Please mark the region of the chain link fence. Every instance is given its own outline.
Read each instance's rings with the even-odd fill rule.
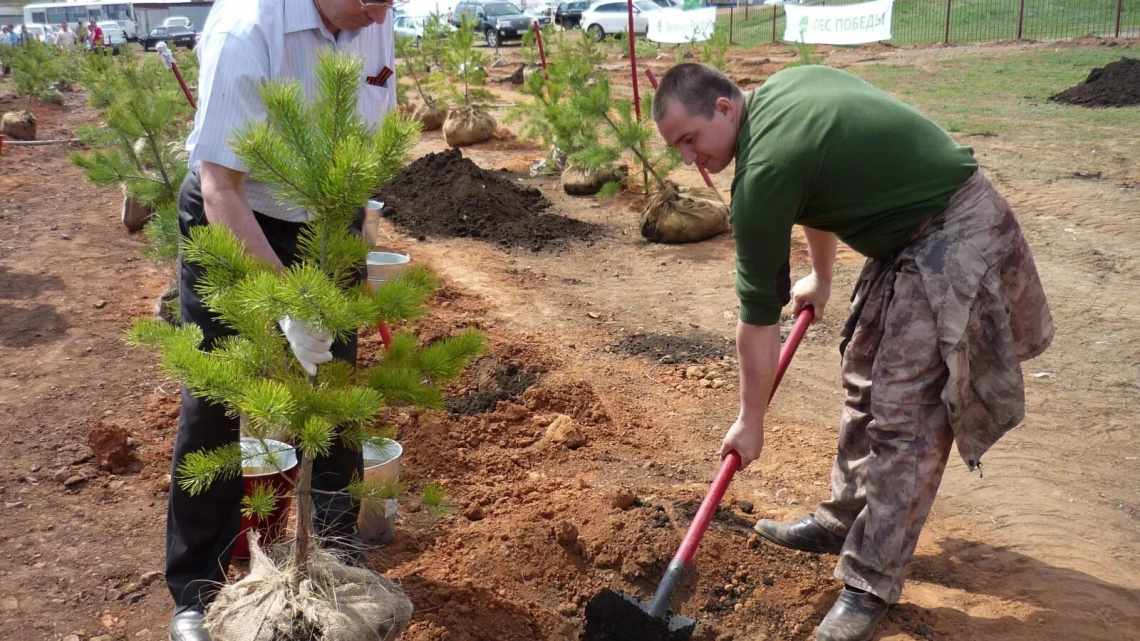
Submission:
[[[894,0],[891,43],[902,44],[966,43],[1011,40],[1057,40],[1088,36],[1107,37],[1140,37],[1140,0]],[[717,24],[731,31],[733,44],[748,45],[776,42],[782,39],[784,30],[784,12],[781,5],[739,4],[720,7]],[[802,4],[823,5],[853,4],[863,0],[806,0]]]

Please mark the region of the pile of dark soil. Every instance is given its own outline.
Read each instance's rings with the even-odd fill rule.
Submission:
[[[421,238],[428,236],[477,238],[509,247],[526,248],[536,251],[558,246],[569,240],[586,240],[597,235],[600,228],[591,224],[543,211],[551,205],[538,189],[518,185],[508,172],[484,170],[462,155],[458,148],[439,153],[433,153],[416,160],[380,191],[377,197],[385,203],[384,215],[401,228]]]
[[[1085,81],[1051,97],[1050,100],[1089,107],[1120,107],[1140,104],[1140,59],[1123,57],[1118,61],[1092,70]]]
[[[622,353],[649,358],[663,364],[695,363],[710,360],[716,360],[726,355],[735,353],[733,342],[709,333],[698,332],[688,336],[681,336],[651,333],[637,333],[626,335],[611,347]]]

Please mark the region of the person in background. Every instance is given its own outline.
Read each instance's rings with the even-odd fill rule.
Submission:
[[[77,35],[74,31],[70,30],[66,22],[61,22],[59,31],[54,36],[53,43],[58,46],[65,49],[70,49],[76,46],[77,42]]]
[[[104,45],[104,33],[101,27],[93,20],[91,20],[88,25],[87,29],[89,48],[93,50],[98,50]]]

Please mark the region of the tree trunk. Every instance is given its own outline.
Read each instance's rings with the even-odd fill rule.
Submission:
[[[312,537],[311,533],[313,504],[311,492],[313,461],[311,456],[304,456],[302,462],[301,470],[295,490],[297,505],[296,537],[294,551],[294,557],[295,563],[293,581],[294,591],[298,588],[301,581],[308,573],[307,565]]]

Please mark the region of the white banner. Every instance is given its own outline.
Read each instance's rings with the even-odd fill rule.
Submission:
[[[805,6],[794,4],[783,4],[786,13],[784,41],[822,44],[851,45],[891,39],[893,0],[877,0],[870,2],[848,5]]]
[[[654,42],[678,44],[708,40],[712,36],[716,21],[716,6],[691,10],[671,9],[662,9],[644,12],[648,19],[647,39]]]

